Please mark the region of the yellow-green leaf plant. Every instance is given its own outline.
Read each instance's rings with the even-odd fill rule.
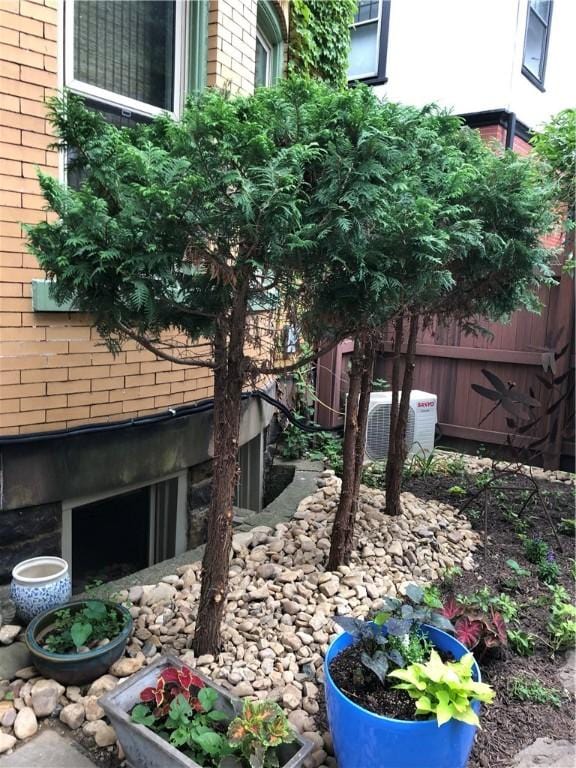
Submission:
[[[457,661],[444,663],[437,652],[433,650],[427,663],[415,663],[404,669],[396,669],[387,676],[403,680],[393,688],[405,690],[416,702],[417,715],[435,715],[439,726],[453,719],[479,727],[479,718],[471,706],[474,700],[491,704],[495,694],[492,688],[484,683],[475,682],[472,678],[474,658],[470,652]]]

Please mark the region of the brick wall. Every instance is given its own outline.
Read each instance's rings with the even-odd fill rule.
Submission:
[[[52,141],[45,116],[44,100],[57,89],[58,16],[56,0],[0,0],[0,424],[1,435],[66,428],[92,421],[112,421],[146,415],[169,407],[209,397],[212,393],[211,372],[156,360],[152,354],[128,343],[116,359],[107,351],[86,316],[75,313],[33,313],[31,302],[31,279],[45,277],[33,256],[26,252],[20,224],[44,219],[43,202],[36,177],[36,166],[49,173],[58,174],[58,155],[47,147]],[[212,0],[209,18],[208,84],[223,87],[229,82],[235,91],[252,92],[255,64],[256,0]],[[287,2],[282,3],[283,13],[287,14]]]

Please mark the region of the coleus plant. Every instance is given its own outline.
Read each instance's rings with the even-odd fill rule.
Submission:
[[[154,716],[159,717],[167,715],[173,700],[180,695],[197,711],[203,710],[198,698],[198,692],[205,687],[204,682],[187,667],[183,666],[178,668],[174,667],[167,667],[159,676],[155,687],[146,687],[140,694],[141,701],[145,703],[155,703]]]
[[[501,614],[491,605],[486,612],[477,605],[460,603],[453,595],[445,600],[442,614],[453,623],[455,636],[461,642],[469,649],[477,649],[481,656],[489,650],[507,646],[507,626]]]
[[[334,616],[334,621],[354,638],[361,648],[360,660],[364,666],[373,672],[385,686],[389,669],[405,667],[407,663],[425,660],[430,653],[430,645],[426,637],[420,630],[420,625],[428,624],[450,632],[454,631],[452,624],[438,609],[443,606],[434,593],[414,584],[410,584],[405,589],[406,601],[390,596],[383,598],[382,608],[374,617],[373,623],[349,617]]]
[[[276,768],[280,765],[276,748],[282,744],[294,741],[294,733],[285,715],[278,705],[269,701],[253,702],[245,700],[236,718],[233,711],[224,712],[217,709],[218,693],[206,684],[186,666],[164,668],[154,685],[146,688],[140,692],[141,703],[135,706],[131,713],[132,721],[151,729],[206,768]]]

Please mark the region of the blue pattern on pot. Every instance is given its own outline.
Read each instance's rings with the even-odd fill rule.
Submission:
[[[19,563],[12,571],[12,580],[10,593],[18,614],[23,620],[29,621],[44,610],[56,607],[70,600],[72,592],[71,582],[67,562],[60,557],[37,557]]]

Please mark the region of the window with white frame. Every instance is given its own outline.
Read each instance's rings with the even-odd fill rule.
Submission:
[[[258,0],[257,9],[257,21],[255,59],[255,77],[254,81],[255,87],[267,87],[275,84],[282,75],[284,60],[284,34],[276,8],[269,0]]]
[[[361,80],[369,84],[377,84],[386,82],[385,72],[389,19],[390,4],[389,0],[358,0],[357,10],[351,30],[351,42],[348,73],[349,81]]]
[[[163,111],[177,112],[179,107],[181,75],[183,15],[183,3],[177,0],[65,0],[65,81],[67,87],[105,106],[103,111],[129,117],[131,113],[152,116]]]
[[[256,36],[256,51],[255,82],[255,87],[266,87],[272,84],[271,68],[272,52],[272,47],[267,41],[259,29]]]
[[[543,88],[547,54],[552,7],[552,0],[529,0],[525,39],[524,46],[522,73],[539,88]]]

